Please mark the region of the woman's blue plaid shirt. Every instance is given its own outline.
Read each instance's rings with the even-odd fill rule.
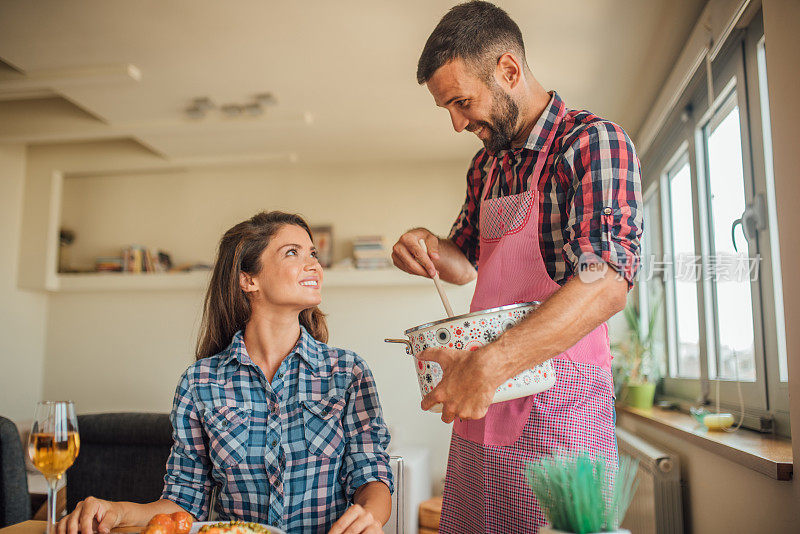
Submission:
[[[327,532],[331,525],[348,507],[356,490],[369,481],[381,481],[393,490],[393,479],[386,450],[390,437],[382,415],[374,379],[365,362],[353,352],[330,347],[314,339],[301,326],[301,334],[295,347],[280,365],[271,383],[247,355],[241,330],[235,334],[229,346],[217,355],[199,360],[185,371],[177,388],[171,415],[174,443],[169,458],[162,497],[174,502],[199,519],[208,518],[211,491],[215,485],[220,492],[216,508],[220,519],[237,519],[270,524],[291,532]]]

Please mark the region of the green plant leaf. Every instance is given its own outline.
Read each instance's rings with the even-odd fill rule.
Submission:
[[[636,489],[635,478],[639,463],[624,455],[620,458],[619,469],[614,464],[611,470],[603,457],[593,458],[586,452],[580,454],[548,456],[527,464],[524,473],[542,511],[554,529],[577,534],[591,534],[618,529]],[[617,481],[611,486],[613,477]]]

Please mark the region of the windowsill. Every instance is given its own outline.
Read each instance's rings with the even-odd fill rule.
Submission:
[[[793,478],[793,458],[791,441],[786,439],[742,429],[732,433],[710,431],[698,423],[691,415],[655,407],[650,410],[645,410],[624,406],[617,406],[618,411],[686,440],[711,452],[777,480],[788,481]]]

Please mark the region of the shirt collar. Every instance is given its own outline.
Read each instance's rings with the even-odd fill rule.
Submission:
[[[542,149],[548,138],[559,123],[565,111],[565,106],[563,101],[556,91],[552,91],[552,95],[549,103],[535,124],[523,148],[538,151]]]
[[[306,362],[311,371],[315,373],[322,360],[321,351],[319,347],[319,342],[310,335],[305,328],[301,324],[299,339],[288,355],[296,354]],[[244,341],[244,330],[239,330],[234,335],[229,345],[221,354],[222,364],[227,364],[234,360],[241,364],[250,365],[253,363],[247,352]]]
[[[306,362],[310,370],[316,374],[317,369],[323,360],[322,353],[319,342],[309,334],[307,330],[301,324],[301,332],[297,342],[291,353],[297,354]]]

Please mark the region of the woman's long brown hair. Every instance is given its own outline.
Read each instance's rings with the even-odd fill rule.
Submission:
[[[240,286],[240,272],[256,276],[261,270],[261,255],[271,239],[283,226],[294,225],[303,228],[313,240],[310,228],[301,216],[277,211],[259,213],[229,229],[221,239],[211,279],[205,298],[203,316],[196,351],[197,360],[220,353],[228,346],[236,332],[244,328],[251,315],[250,301]],[[328,338],[328,330],[325,316],[317,306],[302,311],[299,315],[300,324],[316,339],[324,343]]]

